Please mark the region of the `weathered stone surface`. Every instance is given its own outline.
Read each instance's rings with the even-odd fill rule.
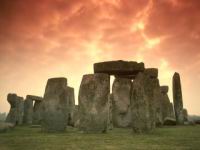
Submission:
[[[110,91],[110,79],[109,75],[105,74],[97,73],[98,74],[93,74],[85,75],[83,76],[79,91],[79,112],[80,122],[79,129],[86,133],[89,132],[106,132],[107,130],[108,123],[109,105],[108,98]]]
[[[176,124],[176,120],[175,119],[170,117],[166,117],[164,120],[164,125],[171,126],[177,125]]]
[[[187,109],[183,109],[183,112],[184,122],[187,122],[188,120],[188,114]]]
[[[74,88],[68,86],[67,88],[68,94],[69,98],[68,96],[69,101],[68,108],[68,125],[73,126],[74,126],[74,115],[75,103],[74,92]]]
[[[171,104],[167,93],[168,91],[168,86],[161,86],[160,88],[162,95],[162,101],[161,99],[162,105],[162,115],[163,121],[166,117],[170,117],[173,118],[174,117],[173,112],[172,104]]]
[[[133,131],[137,133],[146,132],[148,132],[154,128],[155,128],[155,110],[154,91],[155,81],[153,80],[147,75],[143,73],[139,73],[133,83],[133,86],[131,98],[131,105],[132,119],[132,123]]]
[[[182,92],[181,85],[180,75],[177,73],[175,73],[173,77],[173,97],[174,107],[175,115],[177,123],[178,124],[182,124],[184,123],[183,108]]]
[[[170,115],[168,115],[172,118],[175,118],[174,110],[173,103],[170,103],[170,109],[169,107],[170,113]]]
[[[32,124],[33,114],[33,100],[28,96],[26,96],[26,98],[24,102],[24,115],[23,122],[26,124]]]
[[[122,78],[131,79],[132,80],[136,78],[136,75],[115,75],[115,78]]]
[[[166,94],[168,93],[169,87],[167,86],[162,86],[160,87],[161,93]]]
[[[74,117],[74,127],[78,128],[80,123],[79,110],[79,105],[75,105],[73,119]]]
[[[114,127],[120,127],[124,128],[127,127],[131,127],[131,112],[130,105],[131,91],[132,83],[130,79],[122,78],[115,78],[114,82],[113,83],[112,91],[113,101],[113,115],[112,113],[113,123]]]
[[[64,131],[67,125],[67,119],[68,102],[67,83],[67,79],[65,78],[51,78],[53,79],[49,79],[47,83],[44,96],[44,100],[42,102],[42,131],[49,132],[60,131]]]
[[[113,129],[113,114],[112,116],[113,110],[113,94],[110,94],[108,99],[109,103],[109,108],[108,121],[108,129],[111,130]]]
[[[31,95],[27,95],[26,99],[27,97],[27,99],[31,99],[35,101],[42,101],[44,99],[42,97]]]
[[[0,123],[0,133],[3,133],[9,131],[9,130],[14,128],[15,126],[15,125],[11,123],[1,122]]]
[[[158,69],[156,68],[146,68],[144,71],[145,75],[146,74],[151,78],[157,78],[158,76]]]
[[[7,99],[11,106],[10,110],[7,116],[6,121],[7,122],[11,123],[15,125],[21,125],[23,123],[24,107],[24,102],[23,97],[20,97],[15,94],[8,94]]]
[[[42,121],[42,101],[38,100],[36,100],[34,104],[33,111],[33,124],[36,125],[40,125]]]
[[[105,73],[111,75],[133,75],[138,73],[139,72],[144,71],[144,63],[139,63],[132,61],[125,61],[119,60],[117,61],[111,61],[95,63],[94,66],[94,73]]]

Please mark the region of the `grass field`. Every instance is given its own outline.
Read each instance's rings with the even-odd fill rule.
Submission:
[[[39,128],[21,127],[17,127],[13,130],[6,133],[0,134],[0,150],[80,150],[141,150],[200,150],[200,126],[179,126],[175,127],[165,127],[156,129],[155,131],[149,134],[143,134],[139,135],[133,134],[131,129],[114,129],[104,134],[84,134],[80,132],[74,128],[70,128],[64,133],[41,133]]]

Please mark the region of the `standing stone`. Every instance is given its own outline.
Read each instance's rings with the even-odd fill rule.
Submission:
[[[173,97],[174,107],[175,115],[177,123],[178,124],[182,124],[184,123],[183,108],[182,92],[181,85],[180,75],[177,73],[175,73],[173,77]]]
[[[67,88],[68,94],[69,98],[68,96],[69,101],[68,110],[68,125],[73,126],[74,126],[74,115],[75,103],[74,92],[74,88],[68,86]]]
[[[53,79],[49,79],[46,86],[44,97],[44,99],[42,103],[42,130],[46,132],[60,131],[64,131],[66,128],[67,124],[67,120],[68,100],[67,83],[67,79],[65,78],[51,78]]]
[[[188,122],[188,114],[187,109],[183,109],[183,112],[184,122]]]
[[[166,117],[169,117],[173,118],[173,109],[170,107],[172,107],[172,103],[171,105],[167,92],[168,94],[168,88],[169,90],[168,86],[161,86],[160,88],[162,95],[162,117],[164,121]]]
[[[148,132],[154,128],[155,122],[154,124],[155,118],[151,118],[154,116],[153,111],[154,108],[155,110],[154,101],[154,90],[151,78],[146,74],[144,73],[139,73],[133,83],[133,86],[131,98],[131,103],[132,121],[132,125],[133,131],[137,133]]]
[[[24,102],[23,97],[20,97],[15,94],[8,94],[7,99],[11,106],[10,110],[6,119],[6,122],[13,123],[11,124],[17,125],[21,125],[23,123],[24,107]]]
[[[33,109],[33,124],[36,125],[40,125],[42,121],[42,101],[40,100],[35,100],[35,101]]]
[[[74,127],[78,128],[80,123],[79,110],[79,105],[75,105],[73,117],[74,119],[73,118],[74,122]]]
[[[106,132],[107,130],[108,123],[109,105],[108,98],[110,91],[110,79],[109,75],[105,74],[97,73],[96,74],[92,74],[86,75],[83,76],[79,91],[79,112],[80,122],[79,129],[87,133],[88,132]]]
[[[113,110],[113,94],[110,94],[108,99],[109,103],[109,110],[108,119],[109,117],[108,122],[108,129],[111,130],[113,129],[113,114],[112,116]]]
[[[130,103],[131,91],[132,83],[130,79],[122,78],[115,78],[114,82],[113,83],[112,91],[113,99],[113,115],[112,113],[113,123],[114,127],[120,127],[124,128],[127,127],[131,127],[131,114]]]
[[[25,100],[24,103],[24,120],[23,120],[25,124],[30,124],[28,125],[32,124],[33,112],[33,100],[27,95]]]

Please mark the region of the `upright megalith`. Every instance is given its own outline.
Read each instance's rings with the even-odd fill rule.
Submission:
[[[162,102],[162,117],[164,121],[165,119],[165,118],[169,117],[174,118],[173,112],[174,113],[172,108],[172,104],[171,104],[169,99],[168,94],[167,95],[169,89],[168,86],[161,86],[160,88],[162,95],[161,104]]]
[[[74,118],[75,104],[75,103],[74,88],[67,86],[68,96],[69,103],[68,106],[68,125],[73,126],[74,126]]]
[[[109,105],[108,97],[110,92],[110,78],[108,74],[98,73],[94,74],[90,74],[86,75],[83,76],[79,91],[79,99],[78,97],[79,103],[79,114],[80,120],[79,129],[86,133],[89,132],[106,132],[107,130],[108,123]]]
[[[109,106],[108,120],[108,129],[111,130],[113,129],[113,113],[112,115],[113,111],[113,94],[111,93],[108,98],[109,103],[108,101],[109,105],[108,108]]]
[[[11,107],[10,106],[10,110],[7,116],[6,121],[7,122],[11,123],[15,125],[21,125],[23,123],[24,107],[24,102],[23,97],[20,97],[15,94],[8,94],[7,99],[7,100],[9,103]]]
[[[32,124],[33,114],[33,101],[29,95],[27,95],[25,100],[24,103],[24,116],[23,120],[24,124]]]
[[[143,73],[139,73],[133,83],[132,89],[131,100],[131,105],[132,125],[133,131],[137,133],[148,132],[155,128],[155,111],[154,92],[154,83],[148,75],[148,74]]]
[[[112,112],[113,110],[112,117],[114,127],[120,127],[124,128],[127,127],[131,127],[131,111],[130,106],[131,90],[132,84],[131,79],[121,78],[115,78],[115,79],[113,83],[112,92],[113,101]]]
[[[42,99],[40,100],[39,99],[35,100],[35,101],[33,109],[33,122],[31,122],[35,125],[40,125],[42,120]]]
[[[144,70],[144,63],[139,63],[132,61],[125,61],[119,60],[117,61],[111,61],[95,63],[94,66],[94,73],[105,73],[111,75],[135,75],[139,72],[145,71]]]
[[[173,97],[174,107],[175,115],[177,123],[178,124],[182,124],[184,123],[183,108],[182,92],[181,86],[181,82],[179,73],[175,73],[173,77]]]
[[[42,101],[42,131],[49,132],[60,131],[64,131],[66,128],[67,124],[67,120],[68,100],[67,83],[67,79],[65,78],[52,78],[48,80],[45,91],[43,103]]]
[[[187,109],[184,108],[183,111],[184,122],[188,122],[188,114]]]

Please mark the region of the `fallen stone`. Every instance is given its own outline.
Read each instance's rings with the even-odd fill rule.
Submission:
[[[86,133],[90,132],[91,133],[99,133],[106,132],[108,127],[108,123],[109,105],[108,98],[110,91],[110,79],[109,75],[105,74],[97,73],[96,74],[92,74],[86,75],[83,76],[79,91],[79,114],[80,120],[79,129]]]
[[[173,77],[173,97],[174,107],[175,115],[177,123],[178,124],[182,124],[184,123],[183,108],[182,92],[181,85],[180,75],[177,73],[175,73]]]
[[[15,125],[19,125],[23,124],[24,107],[24,102],[23,97],[20,97],[15,94],[8,94],[7,99],[10,104],[11,107],[6,119],[6,122],[11,123]]]
[[[14,128],[15,126],[15,125],[11,123],[1,122],[0,123],[0,133],[4,133]]]
[[[114,127],[122,128],[131,127],[131,114],[130,103],[131,93],[132,83],[130,79],[120,78],[115,78],[114,82],[113,83],[112,91],[113,109],[113,115],[112,113],[113,123]]]
[[[116,61],[111,61],[95,63],[94,66],[94,73],[105,73],[111,75],[134,75],[138,73],[139,72],[140,72],[144,71],[144,63],[139,63],[132,61],[125,61],[120,60]]]
[[[170,117],[166,117],[164,120],[164,125],[168,126],[172,126],[176,125],[176,120],[175,119]]]
[[[42,102],[42,131],[49,132],[60,132],[65,130],[67,125],[67,120],[68,120],[67,116],[68,106],[68,100],[67,83],[67,79],[65,78],[52,78],[48,80],[46,87],[44,96],[44,100]]]

